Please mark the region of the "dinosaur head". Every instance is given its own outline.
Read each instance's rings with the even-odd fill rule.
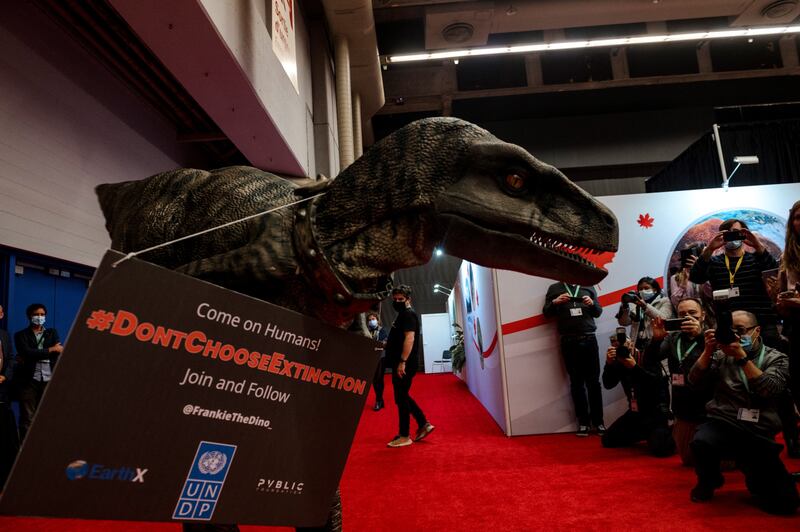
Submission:
[[[617,250],[618,240],[617,220],[612,212],[570,181],[557,169],[538,160],[519,146],[493,139],[473,143],[465,155],[461,177],[443,190],[436,202],[442,246],[450,254],[486,266],[587,285],[598,283],[608,273],[583,256]]]
[[[617,223],[613,214],[554,168],[539,161],[521,147],[501,141],[487,131],[466,121],[450,118],[433,118],[416,121],[378,142],[338,176],[325,197],[321,198],[318,220],[322,244],[343,268],[342,274],[354,280],[378,271],[388,272],[428,262],[436,246],[442,246],[449,254],[486,266],[588,285],[600,281],[607,273],[580,255],[617,250]]]

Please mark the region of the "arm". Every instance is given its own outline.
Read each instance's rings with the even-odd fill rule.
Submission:
[[[622,326],[629,326],[632,322],[630,309],[628,304],[622,304],[617,315],[618,324]]]
[[[545,298],[545,304],[543,308],[543,314],[548,317],[555,317],[557,314],[557,310],[556,306],[564,303],[569,297],[565,292],[560,284],[558,283],[550,286]]]
[[[670,319],[674,317],[674,313],[671,302],[668,298],[661,296],[654,301],[653,304],[646,304],[644,311],[646,315],[652,318]]]
[[[25,361],[37,361],[47,359],[51,356],[50,348],[39,349],[35,342],[31,342],[29,336],[23,333],[26,331],[21,331],[15,334],[15,344],[18,356],[22,358]]]
[[[594,318],[598,318],[602,313],[602,307],[599,302],[597,296],[596,292],[591,288],[587,288],[591,295],[589,296],[593,303],[589,306],[588,311],[589,315]]]
[[[742,367],[744,373],[751,387],[752,393],[765,398],[773,398],[779,396],[785,391],[788,378],[788,357],[782,355],[774,360],[764,371],[758,368],[752,360],[748,360],[746,364]],[[738,359],[746,358],[744,351],[739,348],[740,353],[734,357]]]
[[[614,388],[620,381],[621,369],[616,359],[616,350],[612,345],[607,349],[606,358],[606,362],[603,369],[602,380],[604,388],[609,390]]]
[[[688,380],[689,384],[698,389],[708,387],[716,376],[716,372],[712,370],[713,354],[716,348],[716,343],[713,328],[705,331],[705,346],[702,353],[690,369],[688,376]]]
[[[703,284],[709,280],[709,272],[708,272],[711,262],[711,253],[705,253],[709,249],[708,246],[697,260],[696,260],[689,273],[689,281],[696,284]]]
[[[410,354],[413,347],[415,335],[415,331],[404,331],[404,337],[403,346],[400,357],[401,359],[398,366],[397,372],[398,376],[402,378],[406,373],[406,362]]]

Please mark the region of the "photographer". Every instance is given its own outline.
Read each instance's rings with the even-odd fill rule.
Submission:
[[[653,337],[653,323],[656,318],[663,320],[675,317],[671,302],[662,294],[660,285],[656,280],[650,277],[642,277],[637,284],[637,292],[630,292],[623,294],[621,307],[617,315],[618,323],[623,326],[632,325],[630,337],[635,339],[635,347],[644,352]],[[634,303],[634,310],[630,309],[630,303]]]
[[[669,403],[669,393],[667,379],[663,374],[658,352],[652,349],[644,357],[639,351],[634,349],[631,340],[626,340],[622,345],[615,339],[606,354],[606,362],[602,376],[603,386],[609,390],[621,383],[628,400],[629,409],[608,428],[601,441],[603,446],[608,448],[627,447],[646,439],[649,452],[656,457],[671,456],[675,451],[675,445],[668,425]]]
[[[781,421],[775,406],[777,399],[785,392],[788,373],[788,356],[764,345],[756,316],[747,311],[736,311],[731,314],[732,330],[725,330],[721,324],[718,330],[709,329],[705,333],[705,344],[703,352],[689,372],[689,383],[699,389],[713,390],[713,398],[706,406],[708,420],[699,426],[691,444],[695,460],[695,468],[698,480],[690,495],[693,502],[703,502],[712,499],[715,490],[723,485],[724,479],[720,470],[721,458],[733,458],[745,476],[746,486],[764,511],[779,514],[793,514],[800,503],[796,485],[784,466],[779,456],[782,446],[774,441],[774,436],[781,428]]]
[[[551,285],[546,295],[543,311],[545,316],[557,318],[558,331],[561,337],[561,351],[570,380],[570,390],[578,421],[576,436],[584,437],[589,435],[590,421],[601,436],[605,431],[601,389],[599,379],[600,375],[599,350],[595,332],[596,328],[595,319],[601,315],[603,309],[598,302],[596,293],[593,288],[559,282]]]
[[[689,272],[705,246],[705,243],[699,242],[693,242],[680,251],[681,259],[680,269],[669,277],[669,299],[676,310],[680,301],[689,298],[699,298],[702,302],[702,297],[706,295],[703,290],[703,285],[699,285],[694,283],[689,280]]]
[[[687,374],[704,350],[704,335],[706,315],[700,300],[696,298],[686,298],[678,302],[679,330],[671,332],[660,345],[661,360],[667,359],[671,383],[672,412],[676,418],[671,431],[683,464],[689,466],[693,465],[693,458],[689,445],[698,426],[706,420],[705,405],[711,398],[710,391],[698,391],[688,386]],[[668,321],[667,328],[671,328]]]
[[[765,247],[755,235],[749,231],[745,223],[735,219],[729,219],[720,224],[718,233],[711,239],[690,270],[689,280],[699,284],[709,281],[714,291],[727,290],[730,310],[744,310],[755,314],[761,326],[763,341],[769,346],[777,349],[781,349],[780,338],[777,329],[777,316],[762,279],[762,271],[778,268],[777,261],[767,251]],[[744,252],[743,243],[751,246],[756,252]],[[713,256],[714,251],[724,246],[724,254]]]

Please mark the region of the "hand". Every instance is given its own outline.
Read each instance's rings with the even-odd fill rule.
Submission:
[[[560,305],[565,303],[569,301],[570,297],[567,293],[563,293],[557,297],[553,300],[553,304]]]
[[[681,331],[691,337],[695,337],[699,335],[702,331],[701,322],[695,318],[691,316],[685,316],[681,325]]]
[[[6,381],[6,377],[4,375],[0,375],[0,384]]]
[[[715,329],[707,329],[704,334],[704,341],[705,345],[704,352],[707,352],[709,354],[713,353],[716,349],[718,345],[715,336]]]
[[[724,344],[720,345],[720,349],[725,355],[735,359],[742,359],[747,357],[746,352],[742,348],[738,340],[734,343],[730,344]]]
[[[659,317],[652,318],[652,322],[653,340],[662,340],[666,337],[667,333],[665,329],[664,320]]]
[[[693,254],[686,259],[686,265],[684,269],[685,270],[687,271],[691,269],[697,260],[699,258]]]
[[[766,249],[757,236],[752,233],[749,229],[742,228],[740,231],[745,237],[744,242],[752,247],[758,253],[763,253]]]
[[[591,297],[585,295],[585,296],[582,297],[582,301],[584,305],[588,306],[592,306],[594,303]]]
[[[786,313],[792,309],[800,307],[800,297],[795,296],[783,297],[780,294],[776,304],[776,305],[779,312],[783,314]]]
[[[63,347],[61,343],[58,343],[53,346],[51,346],[48,350],[48,352],[55,352],[60,353],[63,351]]]
[[[616,349],[614,346],[610,346],[607,350],[606,355],[606,364],[613,364],[617,361],[616,354]]]
[[[647,304],[641,297],[637,296],[636,298],[635,305],[641,308],[645,308]]]
[[[630,369],[636,366],[636,362],[634,358],[633,359],[632,354],[627,357],[628,358],[623,359],[620,361],[623,366],[627,369]],[[633,351],[630,352],[633,353]]]
[[[399,378],[403,378],[406,374],[406,362],[404,361],[400,361],[400,362],[397,369],[397,374]]]
[[[710,258],[713,252],[717,249],[721,248],[725,243],[724,239],[723,232],[718,232],[708,243],[703,253],[705,256]]]

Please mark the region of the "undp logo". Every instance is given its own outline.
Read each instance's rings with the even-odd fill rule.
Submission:
[[[75,480],[83,478],[86,476],[89,470],[89,464],[85,461],[81,460],[77,460],[72,462],[67,466],[66,471],[67,478],[70,480]]]
[[[206,474],[214,475],[220,472],[225,466],[227,462],[227,458],[224,453],[214,450],[216,451],[210,451],[203,453],[198,462],[198,468],[201,473]]]

